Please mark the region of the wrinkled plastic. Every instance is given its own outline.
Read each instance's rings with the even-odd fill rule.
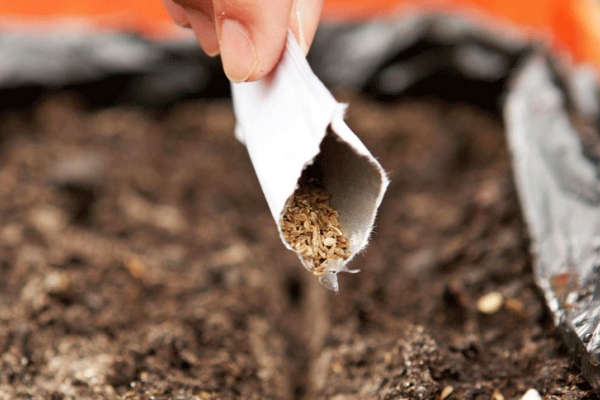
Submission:
[[[597,164],[585,156],[580,136],[568,113],[565,93],[556,84],[557,79],[546,58],[538,56],[530,59],[518,74],[507,99],[504,113],[511,152],[513,157],[514,174],[525,218],[530,232],[536,282],[542,290],[557,325],[564,335],[584,374],[596,390],[600,389],[600,182],[597,172]],[[597,109],[597,85],[591,85],[580,87],[579,100],[585,111]]]

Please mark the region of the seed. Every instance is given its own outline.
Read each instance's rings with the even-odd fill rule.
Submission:
[[[338,222],[338,213],[330,207],[330,195],[323,189],[315,185],[314,181],[309,180],[308,184],[302,185],[294,193],[288,201],[281,223],[281,227],[284,239],[295,249],[302,258],[303,264],[317,276],[322,276],[326,269],[328,260],[333,259],[347,259],[350,255],[348,239],[344,238]]]
[[[479,298],[477,302],[477,307],[479,311],[485,314],[494,314],[499,311],[502,307],[504,303],[504,298],[502,294],[498,292],[491,292]]]
[[[440,399],[443,400],[447,399],[452,393],[454,390],[455,389],[451,386],[445,386],[440,395]]]
[[[336,239],[332,237],[328,237],[323,240],[323,244],[328,247],[330,247],[336,244]]]

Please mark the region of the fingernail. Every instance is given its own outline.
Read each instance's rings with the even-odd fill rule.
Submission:
[[[253,44],[246,29],[237,21],[230,19],[223,19],[221,27],[221,36],[220,40],[221,58],[225,73],[232,82],[243,82],[247,80],[257,67],[258,61]]]
[[[296,1],[294,5],[293,11],[295,15],[297,25],[298,33],[298,39],[299,45],[301,49],[305,55],[308,53],[309,49],[305,36],[303,28],[302,15],[301,11],[298,5],[298,1]]]

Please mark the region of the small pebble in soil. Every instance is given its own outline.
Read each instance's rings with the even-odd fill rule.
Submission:
[[[535,389],[532,388],[528,390],[527,391],[522,397],[521,400],[542,400],[542,398],[538,391]]]
[[[447,386],[441,391],[440,398],[442,400],[447,399],[452,393],[454,390],[455,389],[451,386]]]
[[[107,167],[107,161],[99,154],[91,152],[81,152],[57,162],[53,165],[48,174],[49,182],[62,190],[69,202],[69,211],[75,222],[88,222],[92,212],[92,208],[97,197],[97,192],[101,187],[105,180],[105,175]]]
[[[65,298],[68,297],[71,289],[72,283],[70,278],[67,274],[59,272],[52,272],[45,276],[44,285],[48,294],[61,298]]]
[[[131,256],[124,259],[123,263],[125,267],[132,277],[139,279],[143,279],[146,271],[146,267],[142,261],[138,257]]]
[[[57,234],[62,231],[68,222],[68,216],[60,209],[50,206],[41,206],[30,211],[30,223],[40,232],[46,235],[51,236]]]
[[[501,293],[497,292],[491,292],[486,294],[479,298],[477,302],[477,306],[478,310],[482,313],[491,315],[499,311],[502,307],[504,303],[504,297]]]
[[[48,170],[48,177],[50,182],[58,186],[74,186],[86,188],[93,188],[103,183],[107,166],[107,161],[100,154],[91,152],[81,152],[58,161]]]

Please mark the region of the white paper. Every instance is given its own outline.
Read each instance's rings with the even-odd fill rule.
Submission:
[[[366,246],[374,221],[376,213],[388,184],[388,180],[381,166],[343,120],[346,105],[338,103],[312,71],[293,36],[289,32],[286,49],[278,66],[272,75],[257,82],[232,84],[232,96],[237,121],[236,136],[247,148],[271,212],[281,234],[280,222],[286,203],[298,185],[298,181],[304,169],[313,163],[317,157],[325,172],[323,185],[331,197],[331,205],[339,214],[339,219],[344,236],[350,241],[351,257],[345,260],[336,260],[329,263],[324,275],[320,277],[320,282],[329,289],[338,291],[337,272],[350,272],[346,266],[350,259]],[[281,237],[285,246],[293,251],[290,245]],[[328,129],[332,132],[333,138],[327,135]],[[324,152],[319,157],[322,144]]]

